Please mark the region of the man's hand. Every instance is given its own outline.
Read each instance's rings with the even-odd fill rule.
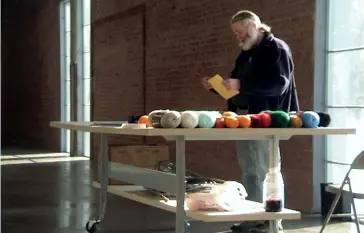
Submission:
[[[239,90],[240,88],[240,80],[238,79],[233,79],[229,78],[229,79],[224,80],[223,84],[227,89],[232,90]]]
[[[212,89],[212,87],[208,81],[208,79],[211,77],[203,77],[202,80],[202,84],[204,88],[208,90]]]

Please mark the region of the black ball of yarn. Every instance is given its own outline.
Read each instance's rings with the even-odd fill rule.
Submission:
[[[317,112],[317,114],[318,114],[320,118],[320,122],[318,126],[321,127],[327,127],[329,126],[331,122],[331,118],[329,114],[325,112]]]
[[[138,121],[141,116],[142,115],[130,115],[132,116],[128,116],[128,123],[138,123]]]

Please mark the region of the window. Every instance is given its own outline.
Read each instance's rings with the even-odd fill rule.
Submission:
[[[77,99],[77,120],[82,121],[91,121],[91,80],[90,73],[91,69],[90,65],[91,63],[90,54],[91,48],[90,44],[91,38],[91,25],[90,20],[91,7],[90,9],[91,0],[84,0],[80,1],[77,1],[77,12],[78,12],[76,33],[77,41],[77,54],[76,61],[78,65],[77,88],[78,92]],[[61,62],[61,121],[70,121],[71,102],[70,99],[71,88],[70,75],[71,49],[71,5],[69,0],[60,2],[60,10]],[[91,143],[90,133],[78,132],[77,139],[77,154],[80,155],[90,156]],[[63,130],[61,133],[61,151],[70,153],[70,134],[69,130]]]
[[[364,7],[364,1],[360,0],[352,0],[348,1],[336,0],[330,0],[327,7],[328,11],[327,29],[326,74],[326,91],[325,110],[331,115],[332,119],[331,126],[346,127],[355,127],[364,126],[364,93],[363,91],[364,85],[364,15],[362,10]],[[357,135],[349,136],[342,135],[338,136],[326,136],[326,158],[325,162],[326,170],[326,178],[327,182],[341,182],[347,172],[348,166],[353,160],[364,148],[363,143],[364,135]],[[352,181],[354,186],[360,185],[360,173],[353,173]],[[358,212],[364,212],[364,206],[360,203]]]
[[[91,121],[91,17],[90,19],[91,11],[91,0],[83,0],[82,3],[82,47],[82,61],[83,59],[82,66],[82,83],[83,89],[82,87],[83,98],[82,96],[83,121]],[[87,132],[83,132],[83,153],[89,158],[91,151],[91,135]]]
[[[70,1],[62,1],[60,4],[60,48],[61,62],[60,66],[61,68],[60,72],[61,82],[61,121],[70,121],[71,115],[71,86],[70,81],[71,43],[71,20]],[[61,151],[69,153],[70,151],[70,130],[61,129]]]

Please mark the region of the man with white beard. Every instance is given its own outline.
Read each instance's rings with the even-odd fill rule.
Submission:
[[[256,14],[250,11],[244,10],[238,12],[232,16],[230,24],[239,46],[242,50],[235,62],[235,66],[231,74],[230,78],[224,80],[224,84],[227,89],[239,90],[240,93],[228,100],[228,110],[241,114],[256,114],[266,110],[281,110],[287,112],[299,110],[299,104],[295,85],[294,70],[294,65],[291,52],[289,46],[282,40],[274,36],[271,32],[271,28],[262,22]],[[248,199],[257,202],[262,202],[263,182],[269,167],[269,141],[245,140],[236,142],[236,151],[240,168],[243,174],[242,182],[246,189],[248,194]],[[232,225],[231,230],[234,232],[258,233],[269,232],[269,221],[251,221]],[[205,89],[215,92],[207,81],[210,77],[204,77],[201,82]],[[279,220],[279,231],[283,233],[283,228]]]

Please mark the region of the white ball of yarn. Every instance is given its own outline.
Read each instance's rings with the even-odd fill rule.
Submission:
[[[184,128],[196,128],[198,124],[199,120],[198,119],[198,114],[196,112],[192,111],[183,111],[181,115],[181,127]]]

